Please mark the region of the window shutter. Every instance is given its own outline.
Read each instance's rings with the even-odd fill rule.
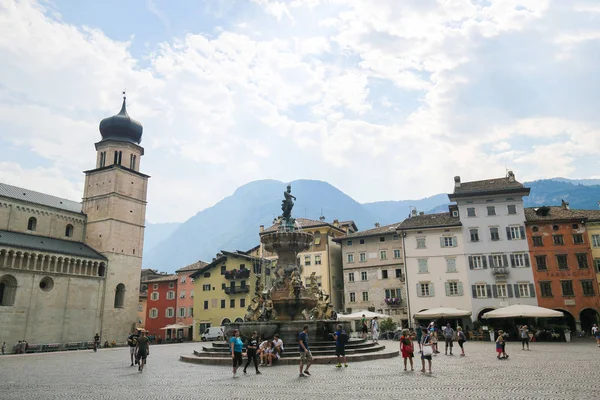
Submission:
[[[492,268],[496,265],[494,265],[494,261],[492,255],[490,255],[488,256],[489,260],[489,264],[490,268]]]
[[[477,297],[477,292],[476,285],[472,285],[472,295],[475,300]]]
[[[486,285],[486,293],[487,297],[491,297],[490,296],[492,292],[491,285]]]
[[[530,264],[529,255],[525,253],[523,256],[524,257],[525,265],[526,267],[530,267]]]
[[[397,290],[396,288],[397,297],[398,299],[402,299],[401,293],[401,289],[399,287]]]
[[[472,256],[470,256],[468,257],[469,267],[470,269],[474,269]]]
[[[487,260],[485,256],[481,256],[482,260],[483,268],[486,269],[487,269],[488,265],[487,264]]]
[[[515,258],[514,254],[511,254],[510,257],[511,267],[515,267]]]
[[[514,292],[515,292],[514,294],[516,298],[519,298],[520,296],[518,284],[514,284]]]
[[[513,296],[513,288],[511,284],[507,284],[507,294],[509,298],[512,298]]]
[[[440,245],[443,249],[444,245],[444,237],[440,237]]]
[[[377,270],[377,279],[382,279],[382,272],[381,270]]]
[[[535,285],[532,283],[529,284],[530,292],[530,297],[536,297],[535,292]]]
[[[458,294],[459,296],[463,296],[464,292],[463,294],[463,284],[462,282],[458,282],[457,284]]]
[[[452,238],[453,247],[457,247],[457,238],[458,237],[454,236]]]
[[[419,283],[416,284],[417,290],[417,297],[422,297],[421,294],[421,284]]]
[[[449,283],[447,282],[445,282],[445,288],[446,296],[450,296],[450,290]]]
[[[502,255],[503,261],[503,266],[508,266],[508,258],[506,254],[504,254]]]
[[[520,232],[521,238],[523,241],[526,237],[525,236],[525,230],[523,226],[520,226]]]
[[[506,227],[507,240],[511,240],[510,227]]]
[[[495,283],[493,286],[492,284],[492,290],[493,298],[497,298],[498,297],[497,286]]]
[[[434,297],[435,296],[435,292],[434,285],[433,283],[429,283],[429,289],[430,289],[429,291],[430,297]]]

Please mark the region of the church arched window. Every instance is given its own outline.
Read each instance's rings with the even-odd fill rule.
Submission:
[[[124,308],[125,285],[121,283],[117,285],[115,293],[114,308]]]
[[[99,264],[98,271],[98,276],[103,277],[105,276],[106,268],[105,264],[103,262]]]
[[[34,217],[30,217],[28,221],[27,229],[30,231],[35,231],[37,226],[37,219]]]
[[[0,306],[13,306],[15,302],[16,295],[17,283],[16,279],[11,275],[5,275],[0,278]]]
[[[65,232],[65,236],[68,237],[72,237],[73,235],[74,229],[73,225],[69,224],[66,227]]]

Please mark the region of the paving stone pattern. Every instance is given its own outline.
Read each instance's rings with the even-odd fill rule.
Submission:
[[[522,351],[517,343],[507,342],[508,360],[500,361],[495,358],[494,343],[466,342],[467,357],[437,355],[433,361],[433,374],[429,376],[419,373],[420,359],[415,372],[403,372],[401,357],[353,363],[347,368],[337,369],[332,365],[314,365],[311,369],[312,377],[298,378],[298,367],[284,365],[262,369],[263,375],[255,375],[250,366],[249,375],[232,378],[231,367],[189,364],[178,361],[181,354],[191,354],[199,345],[194,343],[152,346],[147,370],[140,374],[135,367],[130,367],[128,348],[102,349],[98,352],[82,351],[48,354],[14,355],[0,357],[0,399],[20,400],[69,399],[326,399],[487,399],[596,399],[600,390],[600,348],[590,341],[569,344],[549,343],[532,344],[530,352]],[[396,342],[382,341],[388,347],[394,347]]]

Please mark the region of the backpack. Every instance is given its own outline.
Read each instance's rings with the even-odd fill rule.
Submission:
[[[348,343],[349,338],[347,332],[344,330],[342,330],[339,337],[339,342],[344,345]]]

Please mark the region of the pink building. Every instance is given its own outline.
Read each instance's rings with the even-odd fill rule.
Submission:
[[[204,267],[209,264],[203,261],[199,261],[176,271],[178,279],[177,289],[178,291],[177,296],[176,325],[187,326],[187,328],[178,329],[177,336],[182,338],[184,340],[192,340],[193,336],[193,324],[194,287],[194,279],[189,277],[191,274]]]

